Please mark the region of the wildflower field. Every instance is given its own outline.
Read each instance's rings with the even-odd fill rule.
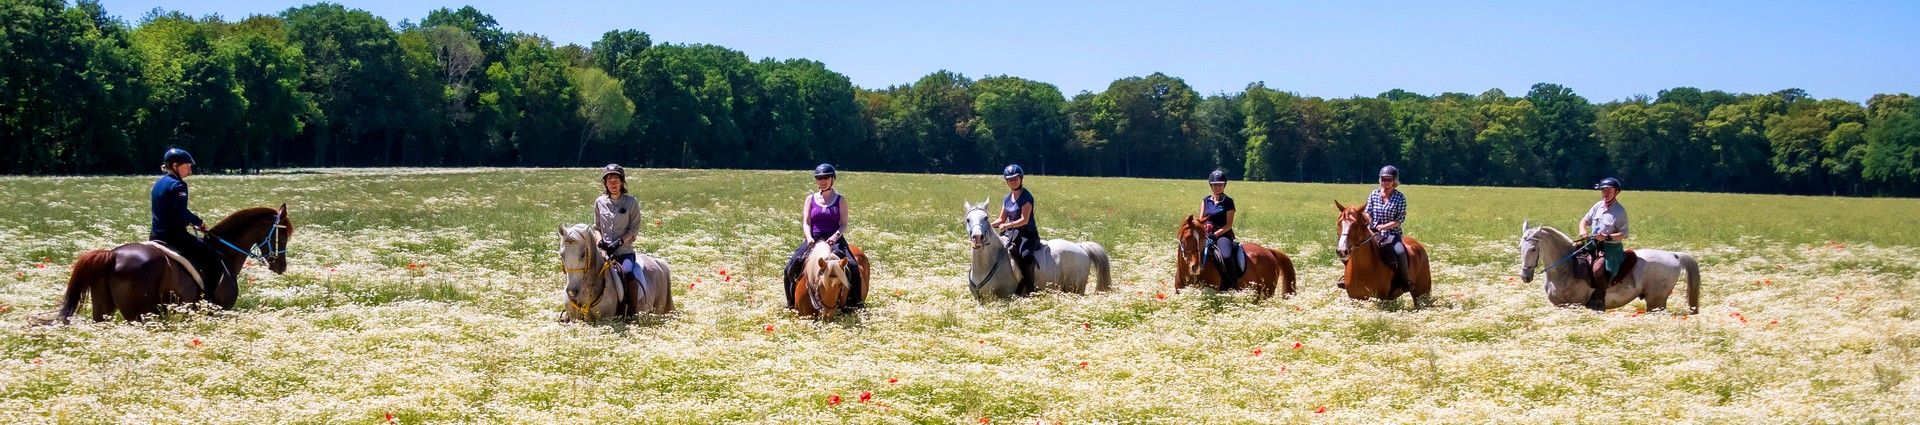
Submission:
[[[872,257],[874,286],[868,310],[827,323],[796,318],[782,308],[778,267],[798,242],[800,199],[814,184],[800,171],[636,170],[630,181],[647,222],[636,246],[673,263],[676,313],[627,323],[558,324],[562,293],[555,227],[588,221],[599,173],[584,169],[288,170],[254,176],[193,176],[194,209],[210,222],[242,207],[287,205],[296,227],[285,275],[248,268],[235,310],[177,315],[143,324],[84,322],[55,327],[28,326],[29,318],[55,308],[77,253],[145,238],[150,176],[0,179],[0,423],[838,423],[1602,423],[1920,422],[1920,302],[1920,200],[1643,192],[1623,193],[1636,232],[1630,246],[1689,251],[1701,259],[1705,302],[1699,314],[1640,312],[1640,303],[1605,314],[1547,305],[1539,283],[1519,283],[1518,233],[1523,219],[1571,230],[1597,194],[1590,190],[1409,186],[1409,233],[1431,246],[1436,287],[1432,306],[1351,301],[1336,290],[1334,202],[1361,203],[1370,186],[1235,182],[1227,188],[1240,207],[1239,235],[1290,254],[1300,267],[1301,294],[1256,302],[1249,293],[1173,292],[1173,228],[1208,193],[1202,181],[1030,176],[1044,236],[1100,242],[1113,255],[1115,290],[1083,296],[1048,292],[1029,299],[982,304],[966,293],[962,205],[1004,195],[998,176],[842,173],[839,184],[854,214],[848,238]]]

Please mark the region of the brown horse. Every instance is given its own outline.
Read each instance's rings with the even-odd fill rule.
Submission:
[[[1279,285],[1283,296],[1292,296],[1296,291],[1296,272],[1293,263],[1287,255],[1280,251],[1249,242],[1242,242],[1241,246],[1247,257],[1246,271],[1239,280],[1238,287],[1255,289],[1259,301],[1272,297]],[[1175,292],[1189,285],[1204,285],[1207,289],[1220,289],[1220,273],[1211,258],[1203,258],[1204,238],[1202,228],[1204,221],[1189,214],[1178,229],[1179,251],[1176,261]]]
[[[92,319],[105,322],[117,310],[126,321],[137,321],[149,314],[163,314],[165,304],[182,303],[191,304],[205,299],[224,310],[232,308],[238,296],[237,274],[249,258],[259,259],[277,274],[285,272],[285,249],[294,229],[284,204],[278,208],[252,208],[234,212],[212,227],[205,237],[205,241],[221,253],[226,272],[203,277],[207,287],[196,286],[187,270],[191,266],[174,260],[157,248],[143,244],[127,244],[111,249],[92,250],[79,255],[75,261],[63,302],[56,318],[47,322],[67,323],[78,308],[82,297],[90,291],[92,295]]]
[[[798,315],[825,320],[832,320],[851,297],[847,275],[847,261],[834,254],[828,244],[818,242],[804,260],[804,270],[795,282],[793,294],[793,304]],[[871,264],[860,247],[848,244],[849,252],[859,264],[862,284],[861,298],[865,300],[872,286],[871,276]]]
[[[1350,298],[1392,300],[1410,292],[1416,304],[1425,303],[1431,291],[1431,276],[1428,253],[1424,246],[1410,236],[1402,238],[1408,252],[1407,278],[1410,288],[1391,288],[1392,270],[1385,262],[1379,252],[1379,241],[1375,238],[1370,220],[1360,207],[1346,207],[1335,201],[1338,216],[1336,228],[1339,239],[1337,251],[1346,263],[1342,281]]]

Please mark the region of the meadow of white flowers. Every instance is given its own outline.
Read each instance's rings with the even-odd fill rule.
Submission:
[[[1369,189],[1356,185],[1233,183],[1243,238],[1283,249],[1301,265],[1301,294],[1256,303],[1248,293],[1173,292],[1171,226],[1196,207],[1206,188],[1198,181],[1037,177],[1030,179],[1047,236],[1098,241],[1111,250],[1117,275],[1113,292],[1082,296],[1057,294],[982,305],[965,292],[960,204],[1005,194],[994,177],[844,173],[841,186],[854,209],[850,240],[867,248],[876,266],[869,310],[827,324],[793,317],[780,301],[779,265],[797,242],[799,201],[813,183],[803,172],[639,170],[632,183],[647,218],[638,247],[674,262],[676,314],[627,323],[561,324],[556,225],[588,221],[597,173],[589,170],[309,170],[253,176],[194,177],[194,208],[209,221],[242,207],[287,204],[297,227],[286,275],[249,268],[236,310],[178,315],[150,322],[28,326],[28,317],[55,309],[75,254],[145,237],[148,177],[0,178],[0,397],[0,423],[714,423],[718,422],[995,423],[1675,423],[1920,422],[1920,327],[1914,290],[1920,288],[1920,201],[1630,192],[1622,197],[1634,215],[1636,245],[1689,251],[1702,258],[1706,302],[1698,315],[1640,311],[1639,304],[1604,314],[1547,305],[1538,285],[1518,282],[1517,230],[1524,218],[1569,229],[1594,196],[1588,191],[1408,186],[1411,232],[1434,247],[1436,286],[1433,306],[1350,301],[1334,290],[1332,199],[1359,203]]]

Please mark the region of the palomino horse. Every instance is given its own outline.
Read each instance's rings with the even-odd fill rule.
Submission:
[[[250,258],[259,260],[277,274],[284,273],[286,246],[294,230],[284,204],[278,209],[259,207],[234,212],[209,229],[203,239],[221,253],[223,269],[203,278],[205,287],[196,286],[188,269],[192,266],[174,260],[159,249],[145,244],[125,244],[109,250],[104,249],[87,251],[76,258],[62,305],[53,321],[65,324],[77,310],[82,296],[90,291],[92,295],[92,319],[105,322],[116,309],[126,321],[137,321],[147,314],[163,314],[163,306],[172,303],[191,304],[205,299],[223,309],[233,308],[238,296],[237,274]]]
[[[1257,299],[1264,300],[1274,295],[1277,286],[1281,287],[1283,296],[1292,296],[1296,291],[1296,273],[1292,260],[1282,252],[1245,241],[1241,246],[1247,258],[1245,272],[1238,282],[1238,287],[1255,289]],[[1189,215],[1178,230],[1179,246],[1176,269],[1175,292],[1189,285],[1203,285],[1208,288],[1218,290],[1221,282],[1220,273],[1212,258],[1202,258],[1206,243],[1202,229],[1204,221]]]
[[[1620,283],[1609,286],[1605,298],[1605,309],[1621,307],[1636,299],[1644,299],[1648,310],[1661,310],[1666,308],[1668,298],[1676,288],[1679,277],[1684,272],[1687,280],[1687,302],[1691,313],[1698,313],[1700,289],[1699,271],[1696,260],[1690,254],[1659,250],[1641,249],[1632,251],[1639,262]],[[1589,298],[1593,290],[1583,273],[1574,273],[1571,258],[1577,248],[1576,242],[1559,230],[1545,226],[1530,229],[1524,221],[1520,238],[1520,253],[1522,261],[1521,281],[1531,282],[1536,267],[1544,261],[1552,261],[1543,273],[1545,277],[1544,289],[1549,302],[1555,305],[1581,305]]]
[[[841,311],[851,297],[848,275],[848,259],[839,258],[827,243],[815,243],[803,263],[803,272],[795,282],[793,304],[798,314],[824,320],[831,320]],[[861,299],[865,299],[872,286],[871,275],[871,264],[858,246],[848,244],[850,253],[858,263],[863,284],[861,290]]]
[[[980,204],[963,203],[966,211],[963,222],[966,226],[971,247],[971,259],[968,275],[969,291],[982,302],[992,298],[1010,298],[1014,293],[1019,282],[1018,271],[1004,239],[992,233],[986,208],[987,201]],[[1103,292],[1110,290],[1111,276],[1108,255],[1102,246],[1093,242],[1075,242],[1058,239],[1042,240],[1043,248],[1035,253],[1035,273],[1034,284],[1036,291],[1051,288],[1070,293],[1085,294],[1093,271],[1097,270],[1099,275],[1094,290]]]
[[[1410,237],[1402,237],[1408,253],[1406,266],[1408,287],[1397,288],[1391,287],[1393,272],[1379,253],[1380,242],[1375,236],[1371,222],[1360,207],[1346,207],[1335,201],[1336,208],[1339,212],[1337,220],[1338,239],[1336,252],[1347,261],[1342,281],[1350,298],[1390,300],[1396,299],[1403,294],[1411,293],[1416,306],[1425,303],[1431,291],[1431,274],[1428,253],[1423,244]]]
[[[614,273],[605,253],[590,246],[600,236],[586,224],[575,224],[569,227],[561,227],[557,230],[561,240],[559,253],[566,279],[566,307],[561,320],[596,321],[600,319],[619,316],[619,304],[629,296],[638,296],[638,311],[653,314],[666,314],[672,311],[671,274],[668,263],[664,260],[636,253],[636,262],[642,267],[645,278],[638,294],[626,294],[618,273]]]

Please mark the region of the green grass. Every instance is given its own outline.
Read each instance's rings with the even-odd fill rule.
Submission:
[[[1633,314],[1638,305],[1606,315],[1547,306],[1538,286],[1515,282],[1517,229],[1523,219],[1570,229],[1596,195],[1586,190],[1409,186],[1410,234],[1432,246],[1436,276],[1434,306],[1349,301],[1334,291],[1333,202],[1361,203],[1369,186],[1235,182],[1228,189],[1242,208],[1237,233],[1290,254],[1301,268],[1300,296],[1257,302],[1248,294],[1173,293],[1169,286],[1173,224],[1197,208],[1206,186],[1198,181],[1035,176],[1029,179],[1046,236],[1099,241],[1114,257],[1115,291],[1089,296],[1054,295],[981,305],[965,292],[960,203],[999,197],[1006,188],[995,176],[843,173],[840,184],[854,211],[850,240],[866,248],[874,264],[875,292],[867,312],[825,324],[794,318],[779,305],[778,267],[796,242],[798,201],[813,185],[803,172],[635,170],[631,182],[647,223],[636,246],[673,262],[678,314],[627,324],[561,324],[555,226],[590,220],[588,205],[598,188],[591,170],[326,170],[257,176],[195,176],[195,208],[209,220],[244,207],[287,204],[296,226],[287,275],[249,269],[237,310],[148,322],[26,328],[27,316],[53,309],[75,254],[144,237],[149,177],[0,178],[0,322],[16,323],[0,334],[0,422],[378,423],[390,412],[401,422],[936,422],[1176,422],[1180,423],[1365,422],[1581,422],[1602,411],[1608,420],[1654,422],[1914,422],[1920,341],[1911,293],[1920,281],[1920,200],[1636,192],[1622,196],[1635,221],[1634,246],[1691,251],[1703,262],[1706,304],[1699,315]]]

